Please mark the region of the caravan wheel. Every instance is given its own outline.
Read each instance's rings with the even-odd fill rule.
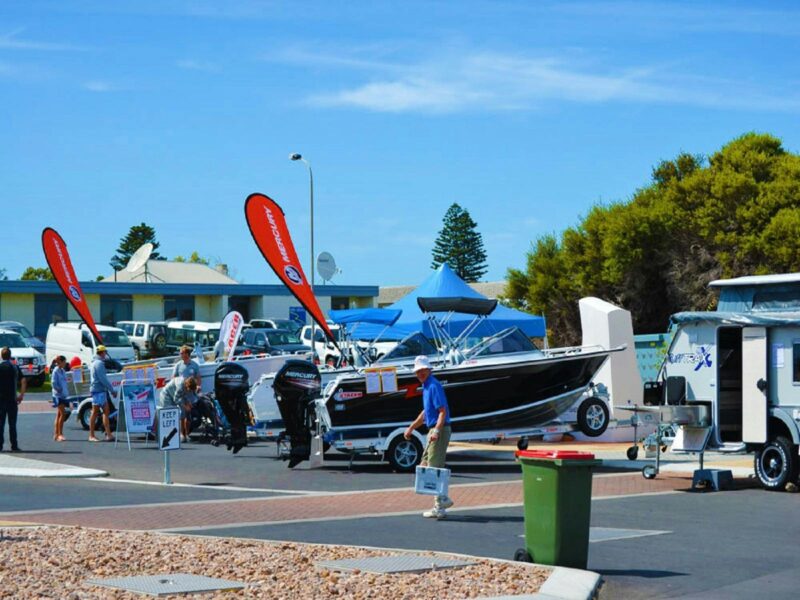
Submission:
[[[787,438],[779,436],[762,447],[757,453],[754,460],[755,473],[761,484],[767,490],[782,490],[788,482],[793,482],[797,476],[798,468],[798,460],[795,449]]]
[[[603,434],[607,429],[609,422],[609,410],[605,402],[596,398],[589,398],[582,403],[577,412],[577,419],[578,425],[582,433],[589,437],[597,437]]]
[[[402,435],[398,435],[391,443],[385,457],[396,472],[412,472],[421,461],[423,450],[422,445],[417,438],[412,436],[410,439],[406,440]]]

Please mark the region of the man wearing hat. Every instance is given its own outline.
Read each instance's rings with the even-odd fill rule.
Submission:
[[[97,352],[90,367],[90,376],[91,380],[90,389],[92,396],[92,410],[89,422],[89,441],[94,442],[100,441],[95,436],[94,431],[97,416],[102,409],[102,419],[105,432],[105,441],[114,441],[111,431],[109,419],[110,407],[108,400],[108,395],[115,399],[116,395],[113,386],[107,376],[105,361],[107,357],[107,348],[103,345],[97,345]]]
[[[421,465],[438,468],[444,468],[447,448],[451,434],[449,407],[442,385],[432,374],[432,368],[427,356],[416,356],[414,364],[415,375],[422,385],[423,394],[423,410],[405,432],[404,437],[410,440],[414,430],[424,424],[429,428],[426,445],[423,455]],[[446,518],[446,509],[453,505],[453,501],[447,496],[437,496],[432,510],[423,513],[423,517],[441,519]]]

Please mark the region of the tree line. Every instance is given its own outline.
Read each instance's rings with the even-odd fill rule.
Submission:
[[[584,296],[597,296],[631,311],[635,333],[665,332],[670,314],[686,310],[714,310],[717,296],[707,286],[714,279],[750,275],[800,271],[800,156],[786,151],[778,138],[767,134],[748,133],[730,142],[709,157],[683,153],[654,167],[650,184],[636,191],[629,201],[593,206],[577,226],[536,239],[527,255],[525,269],[508,269],[507,300],[513,307],[546,316],[550,338],[557,343],[572,344],[580,342],[580,323],[577,301]]]

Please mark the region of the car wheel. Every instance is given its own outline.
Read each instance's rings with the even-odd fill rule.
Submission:
[[[393,470],[403,473],[414,471],[417,465],[421,462],[423,450],[422,445],[418,439],[413,436],[407,440],[401,435],[398,435],[391,443],[386,454],[386,458],[390,464]]]
[[[788,439],[782,436],[778,436],[763,446],[756,454],[754,461],[755,473],[761,484],[766,490],[782,490],[787,483],[795,481],[798,470],[798,459],[796,450]]]
[[[166,339],[164,334],[158,333],[152,340],[154,348],[159,352],[164,352],[166,348]]]
[[[578,425],[582,433],[589,437],[597,437],[603,434],[607,429],[609,422],[609,411],[605,402],[596,398],[589,398],[582,403],[577,412],[577,419]]]

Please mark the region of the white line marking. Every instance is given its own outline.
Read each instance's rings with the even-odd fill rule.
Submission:
[[[178,488],[188,488],[210,490],[216,490],[259,493],[273,493],[303,495],[319,495],[319,492],[302,490],[294,490],[267,488],[253,488],[234,486],[223,486],[199,484],[177,483],[166,485],[158,481],[136,480],[101,477],[95,477],[86,479],[92,481],[115,483],[155,486]]]

